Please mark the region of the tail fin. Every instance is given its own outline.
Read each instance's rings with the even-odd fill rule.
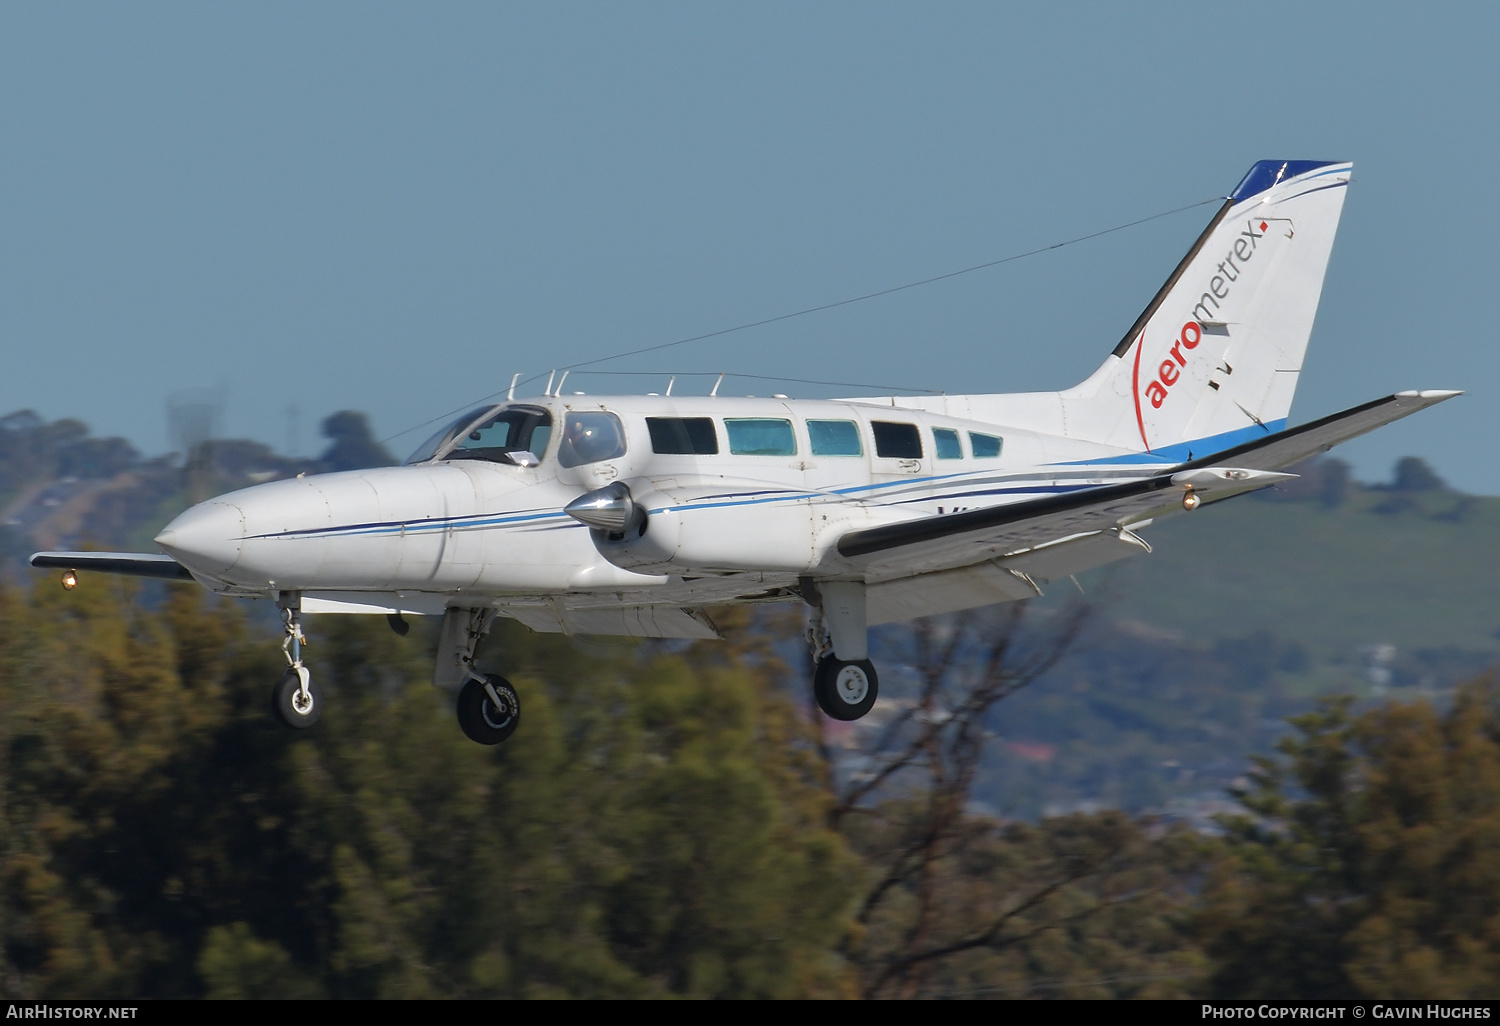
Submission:
[[[1200,457],[1281,429],[1287,418],[1316,311],[1352,165],[1344,161],[1262,161],[1254,165],[1102,367],[1081,385],[1062,393],[1069,434],[1178,459]]]

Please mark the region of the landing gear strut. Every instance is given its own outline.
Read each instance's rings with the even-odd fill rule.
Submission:
[[[817,582],[805,579],[802,583],[803,596],[814,609],[806,635],[816,666],[812,692],[821,710],[831,718],[843,721],[858,720],[872,709],[878,697],[878,675],[867,656],[865,599],[864,586],[862,582]]]
[[[300,595],[282,593],[278,604],[281,608],[285,629],[283,650],[290,666],[272,691],[272,710],[277,719],[286,726],[296,729],[304,729],[315,724],[321,715],[322,701],[320,690],[313,685],[308,669],[301,662],[301,647],[307,641],[300,625]]]

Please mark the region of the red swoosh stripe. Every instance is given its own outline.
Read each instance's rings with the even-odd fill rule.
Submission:
[[[1137,422],[1144,448],[1147,452],[1151,451],[1144,427],[1140,397],[1139,380],[1139,366],[1144,338],[1144,328],[1137,341],[1132,380],[1132,388]]]

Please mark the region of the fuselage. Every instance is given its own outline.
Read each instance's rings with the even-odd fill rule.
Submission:
[[[428,613],[473,599],[596,593],[650,602],[697,602],[811,575],[826,578],[848,573],[833,545],[848,530],[1006,503],[1159,473],[1165,461],[1149,454],[958,416],[873,401],[818,401],[765,398],[572,395],[521,400],[476,412],[433,441],[406,465],[269,482],[221,496],[187,510],[163,530],[156,541],[206,585],[226,593],[269,596],[285,591],[350,598],[367,595],[371,604]],[[570,501],[616,481],[626,484],[647,517],[625,537],[591,528],[563,511]]]

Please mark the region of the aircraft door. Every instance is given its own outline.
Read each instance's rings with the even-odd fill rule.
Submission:
[[[929,472],[931,455],[927,450],[920,425],[913,419],[908,419],[893,410],[891,418],[871,417],[865,423],[871,439],[870,468],[875,482],[896,481],[924,476]]]

